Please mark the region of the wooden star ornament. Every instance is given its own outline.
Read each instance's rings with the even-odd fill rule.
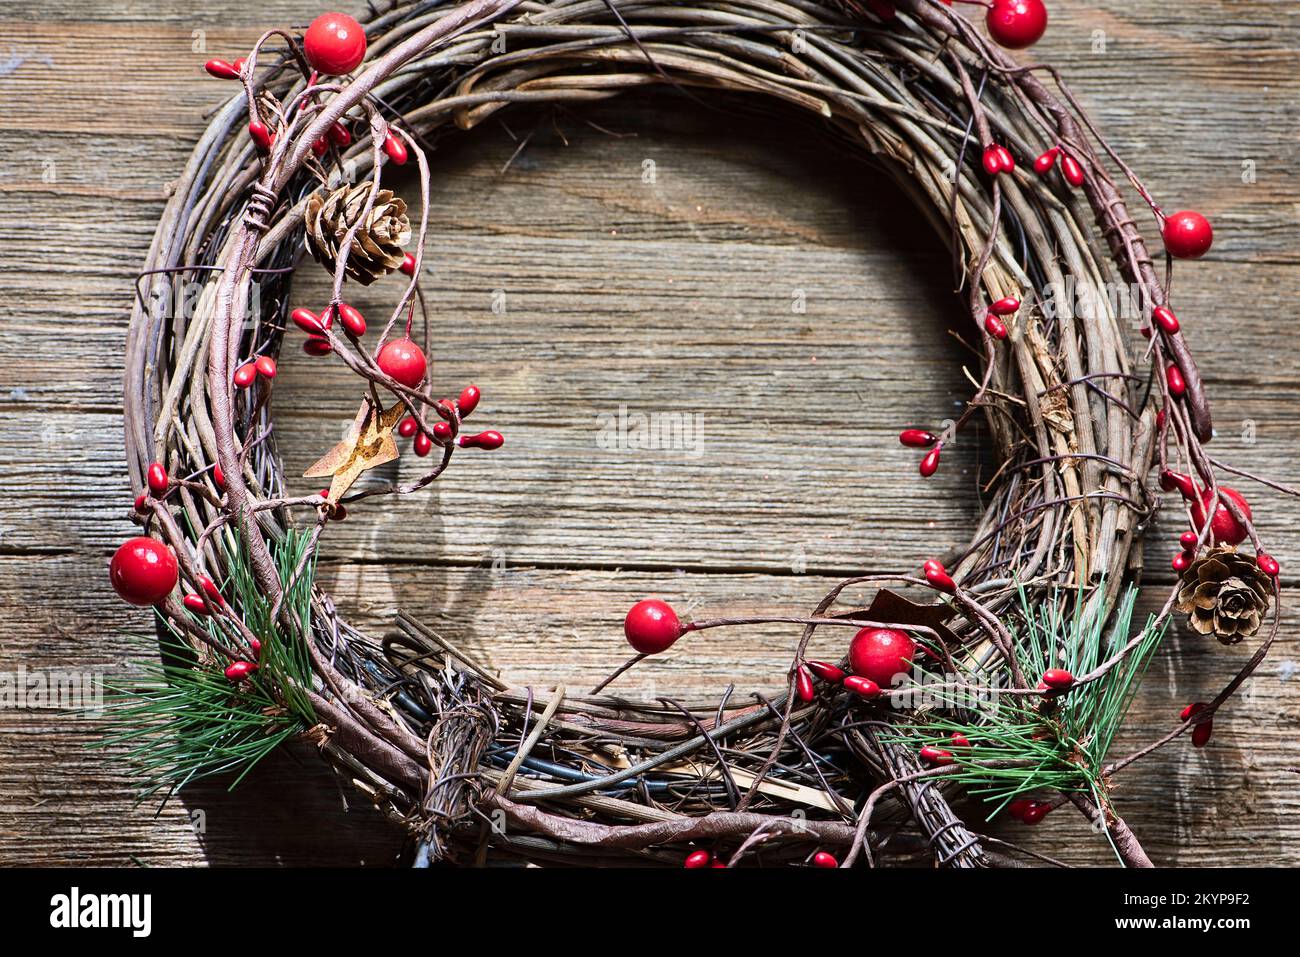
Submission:
[[[397,459],[400,455],[391,433],[404,414],[405,406],[399,402],[386,410],[376,404],[370,397],[366,397],[345,438],[303,473],[304,477],[333,476],[326,500],[332,505],[337,504],[339,500],[364,472]]]

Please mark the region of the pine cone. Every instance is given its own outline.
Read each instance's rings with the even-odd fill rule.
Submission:
[[[1271,583],[1252,558],[1238,554],[1234,546],[1212,547],[1204,557],[1194,562],[1183,574],[1176,608],[1180,611],[1189,614],[1189,626],[1202,635],[1213,633],[1223,644],[1234,644],[1256,633],[1270,605]]]
[[[346,275],[365,286],[400,267],[404,258],[403,246],[411,239],[411,227],[405,202],[387,189],[380,189],[366,221],[357,231],[348,255]],[[306,229],[305,244],[312,257],[332,272],[336,267],[338,251],[349,229],[360,217],[372,186],[368,181],[352,186],[342,186],[327,196],[322,192],[315,193],[308,199],[304,220]]]

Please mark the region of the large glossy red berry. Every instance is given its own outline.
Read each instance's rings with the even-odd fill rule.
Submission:
[[[1209,520],[1211,534],[1216,544],[1239,545],[1248,537],[1247,527],[1232,514],[1227,506],[1218,501],[1213,491],[1209,488],[1199,490],[1188,476],[1165,470],[1160,477],[1161,487],[1168,491],[1178,489],[1189,504],[1193,525],[1198,532],[1203,529],[1212,508],[1213,512]],[[1226,486],[1219,486],[1219,491],[1236,505],[1247,519],[1253,519],[1250,505],[1237,490]]]
[[[380,370],[399,383],[410,388],[416,388],[423,380],[427,370],[427,362],[422,350],[408,337],[388,342],[380,351],[376,360]]]
[[[1048,14],[1043,0],[993,0],[986,17],[986,24],[990,34],[997,43],[1011,49],[1023,49],[1036,43],[1044,34],[1048,24]]]
[[[118,595],[131,604],[143,606],[154,605],[164,600],[176,586],[178,579],[178,567],[176,559],[169,548],[155,539],[142,536],[128,540],[118,548],[110,564],[110,580]]]
[[[905,632],[882,628],[864,628],[855,635],[849,648],[849,666],[854,674],[868,679],[884,689],[892,686],[895,675],[906,674],[916,653],[916,644]]]
[[[665,602],[655,599],[648,599],[636,603],[626,615],[624,627],[626,639],[637,652],[644,654],[655,654],[665,651],[675,643],[684,631],[675,611]]]
[[[1211,249],[1213,238],[1213,229],[1205,217],[1195,211],[1185,210],[1171,215],[1166,219],[1163,230],[1163,238],[1167,250],[1173,257],[1181,259],[1196,259],[1201,257]]]
[[[304,37],[303,45],[305,56],[314,70],[326,75],[338,75],[352,72],[363,61],[366,51],[366,37],[361,25],[353,18],[341,13],[326,13],[315,19],[308,28]]]

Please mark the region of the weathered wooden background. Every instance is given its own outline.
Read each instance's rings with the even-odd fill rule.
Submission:
[[[477,420],[508,435],[503,452],[465,455],[427,494],[363,509],[330,533],[320,574],[352,617],[381,632],[399,607],[420,616],[520,680],[582,686],[622,659],[621,612],[650,593],[702,614],[804,611],[843,574],[904,569],[961,541],[976,514],[981,451],[968,439],[927,484],[893,437],[900,426],[942,421],[968,393],[947,327],[958,315],[946,257],[889,184],[854,158],[834,153],[805,126],[725,117],[664,96],[558,115],[504,114],[438,153],[429,288],[438,318],[435,376],[451,391],[472,380],[485,392]],[[207,56],[235,57],[268,25],[303,25],[320,10],[316,0],[99,0],[7,0],[0,30],[0,671],[73,669],[120,677],[151,650],[149,617],[116,601],[104,574],[110,550],[132,530],[121,449],[120,376],[131,289],[171,177],[181,168],[210,108],[231,91],[200,71]],[[1170,208],[1198,207],[1215,221],[1218,242],[1206,261],[1179,269],[1175,300],[1216,401],[1216,455],[1295,484],[1300,368],[1293,329],[1300,274],[1296,245],[1300,4],[1259,0],[1172,5],[1057,1],[1039,54],[1062,68],[1113,140]],[[214,783],[165,808],[135,807],[124,766],[89,746],[102,730],[95,721],[37,709],[0,710],[0,864],[394,863],[403,838],[336,785],[307,752],[273,760],[231,796]],[[1160,864],[1300,864],[1295,613],[1273,655],[1218,723],[1211,748],[1174,745],[1123,776],[1115,800]],[[629,691],[771,686],[781,679],[793,633],[757,628],[699,635],[626,681]],[[292,475],[337,438],[359,395],[334,365],[287,354],[276,392],[279,441]],[[1215,691],[1249,654],[1173,632],[1148,677],[1124,744],[1145,740],[1172,723],[1182,705]],[[602,449],[597,415],[698,411],[703,425],[700,452]],[[1292,584],[1300,550],[1300,506],[1251,488],[1260,525]],[[1030,836],[1034,845],[1077,863],[1109,863],[1105,844],[1062,810]],[[1171,520],[1149,550],[1148,607],[1167,589]],[[296,293],[304,305],[323,302],[325,274],[308,263]],[[380,282],[355,302],[379,310],[393,290]],[[519,138],[530,142],[504,173]]]

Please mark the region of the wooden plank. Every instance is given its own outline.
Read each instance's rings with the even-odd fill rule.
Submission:
[[[423,495],[355,512],[327,538],[322,574],[345,610],[379,633],[399,607],[426,619],[521,681],[592,683],[622,658],[620,612],[643,594],[660,594],[699,614],[803,611],[847,570],[900,570],[961,540],[977,512],[977,478],[990,467],[974,440],[960,443],[937,478],[922,485],[892,433],[945,416],[967,392],[946,327],[957,316],[944,255],[879,176],[825,148],[801,126],[698,113],[664,97],[611,105],[545,122],[506,174],[499,171],[537,119],[513,113],[439,149],[430,245],[438,375],[449,391],[473,379],[486,395],[474,419],[509,436],[501,453],[459,456],[449,476]],[[107,554],[130,530],[120,441],[120,355],[133,275],[144,255],[164,193],[210,110],[230,89],[199,72],[206,56],[234,54],[269,23],[305,23],[318,7],[303,0],[186,5],[14,0],[5,9],[9,56],[0,66],[6,161],[0,171],[0,256],[25,268],[0,271],[7,315],[0,327],[0,488],[0,668],[71,668],[123,675],[142,647],[119,630],[148,631],[148,617],[116,602],[102,577]],[[1036,52],[1063,69],[1116,146],[1171,208],[1195,205],[1214,218],[1218,242],[1208,261],[1179,269],[1176,302],[1216,403],[1216,456],[1298,485],[1290,435],[1300,361],[1281,335],[1300,286],[1295,227],[1293,109],[1300,71],[1300,11],[1273,2],[1203,3],[1171,11],[1109,0],[1053,6],[1053,29]],[[0,863],[391,863],[402,837],[365,807],[342,816],[337,787],[310,753],[275,761],[233,796],[207,786],[157,817],[132,807],[123,767],[84,745],[100,733],[92,724],[42,711],[0,711]],[[1127,774],[1115,798],[1160,864],[1298,863],[1291,729],[1297,698],[1292,613],[1282,643],[1200,752],[1178,743]],[[769,628],[703,635],[624,683],[642,694],[775,686],[789,661],[790,632]],[[277,423],[288,468],[299,470],[337,435],[357,399],[334,366],[291,354],[278,381]],[[1153,667],[1120,749],[1156,735],[1186,701],[1209,697],[1249,653],[1175,633]],[[702,412],[704,455],[600,448],[596,413]],[[1038,848],[1079,863],[1107,863],[1107,851],[1064,810],[1030,836]],[[1296,504],[1234,482],[1250,493],[1262,531],[1286,567],[1300,549]],[[1157,601],[1181,519],[1170,500],[1149,549],[1148,605]],[[382,282],[354,300],[376,323],[394,287]],[[307,263],[295,294],[312,303],[324,296],[324,273]],[[194,833],[192,811],[206,812],[207,834]],[[791,312],[795,289],[805,290],[806,313]],[[207,53],[191,49],[197,29],[206,30]],[[506,291],[506,312],[491,311],[496,289]],[[416,474],[408,454],[392,474]]]

